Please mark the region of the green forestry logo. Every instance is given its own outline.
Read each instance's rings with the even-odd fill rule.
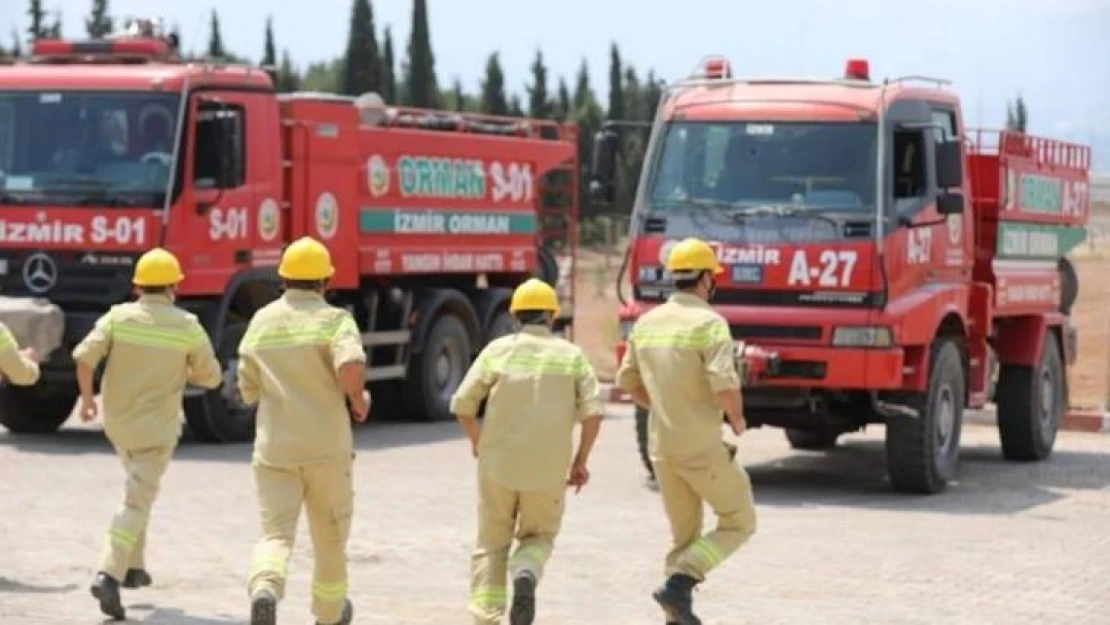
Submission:
[[[374,155],[369,158],[367,165],[367,178],[369,190],[374,197],[380,197],[388,193],[390,185],[390,170],[384,159],[378,155]]]

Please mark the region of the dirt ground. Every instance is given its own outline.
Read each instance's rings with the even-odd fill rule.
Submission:
[[[1079,331],[1079,348],[1078,359],[1072,370],[1071,402],[1074,407],[1101,409],[1107,405],[1107,383],[1110,360],[1110,203],[1093,208],[1088,241],[1072,254],[1080,280],[1080,293],[1073,312],[1073,320]],[[617,312],[621,306],[616,294],[615,284],[622,257],[620,250],[584,250],[580,251],[576,279],[576,310],[575,341],[583,347],[601,378],[610,381],[617,367],[614,350],[618,335]],[[624,291],[626,298],[631,294],[626,280]]]

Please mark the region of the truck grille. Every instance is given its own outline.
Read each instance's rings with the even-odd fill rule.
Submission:
[[[733,337],[739,339],[769,339],[802,340],[816,341],[822,338],[822,328],[818,326],[787,326],[765,325],[731,324],[730,329]]]
[[[11,297],[33,297],[47,299],[63,307],[68,313],[71,309],[94,310],[106,310],[108,306],[126,300],[131,292],[130,278],[136,255],[120,254],[104,254],[80,251],[47,251],[0,251],[0,294]]]

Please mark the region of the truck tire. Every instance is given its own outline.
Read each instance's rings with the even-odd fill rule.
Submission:
[[[405,384],[406,403],[410,418],[422,421],[447,421],[454,418],[450,410],[450,400],[470,365],[473,347],[465,325],[457,316],[445,312],[433,322],[421,352],[412,358]]]
[[[824,429],[816,430],[806,430],[787,428],[785,431],[785,435],[790,445],[794,449],[805,450],[826,450],[835,447],[839,435],[833,431]]]
[[[1060,258],[1058,262],[1058,270],[1061,281],[1061,299],[1059,311],[1066,315],[1070,315],[1071,310],[1078,296],[1079,290],[1079,279],[1074,267],[1068,258]]]
[[[956,341],[940,337],[931,345],[929,375],[925,392],[911,394],[905,404],[918,411],[918,416],[894,415],[887,418],[885,449],[888,474],[894,489],[901,492],[924,494],[942,492],[958,472],[959,444],[965,398],[966,380],[961,349]]]
[[[33,386],[25,387],[6,384],[0,385],[0,422],[11,434],[42,434],[55,432],[72,416],[79,393],[74,384],[40,382]]]
[[[536,276],[541,280],[554,288],[558,286],[559,272],[559,266],[553,252],[548,247],[539,247],[537,250],[537,261]]]
[[[649,451],[649,412],[638,406],[635,409],[635,425],[638,451],[641,461],[648,473],[649,479],[655,480],[654,470]]]
[[[254,439],[256,409],[242,403],[238,387],[238,347],[247,327],[247,323],[236,321],[225,326],[216,354],[224,373],[224,380],[221,387],[198,396],[186,397],[184,404],[187,425],[194,436],[203,442],[235,443],[250,442]]]
[[[1060,355],[1058,341],[1054,333],[1048,332],[1045,337],[1040,360],[1036,367],[1006,365],[1001,368],[997,398],[998,425],[1003,455],[1008,461],[1036,461],[1045,459],[1051,454],[1061,419],[1066,408],[1065,402],[1064,368]]]
[[[487,343],[499,337],[514,333],[516,330],[516,323],[512,315],[505,310],[494,315],[487,330]]]

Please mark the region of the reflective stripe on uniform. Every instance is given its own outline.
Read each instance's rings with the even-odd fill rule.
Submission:
[[[250,573],[250,577],[254,577],[264,573],[270,573],[282,578],[287,577],[287,564],[284,558],[278,556],[264,555],[259,555],[254,558]]]
[[[0,328],[0,350],[15,349],[17,346],[16,341],[8,328]]]
[[[488,367],[498,372],[507,373],[530,374],[559,374],[571,376],[581,376],[586,374],[588,370],[588,363],[581,356],[565,356],[550,354],[539,356],[522,353],[509,353],[502,356],[493,358],[491,363],[483,363],[483,367]]]
[[[724,554],[712,542],[702,538],[694,542],[689,549],[690,553],[703,561],[711,568],[718,566],[724,559]]]
[[[472,606],[482,609],[496,608],[503,607],[507,601],[507,594],[504,586],[480,586],[471,591],[470,596],[470,602]]]
[[[241,343],[241,349],[266,349],[294,347],[307,344],[329,344],[340,332],[359,332],[351,316],[345,315],[341,318],[315,323],[310,323],[297,326],[266,326],[261,324],[248,330]]]
[[[348,587],[347,582],[339,582],[329,583],[317,581],[313,583],[312,590],[313,596],[323,601],[334,602],[338,602],[343,600],[347,597]]]
[[[194,325],[178,328],[169,328],[159,327],[124,319],[116,318],[114,311],[98,320],[98,326],[109,333],[113,340],[145,347],[168,349],[184,352],[190,351],[199,343],[208,339],[199,325]]]
[[[518,549],[516,553],[513,555],[512,560],[525,560],[537,567],[542,567],[550,557],[550,550],[540,545],[531,545],[526,547]]]
[[[707,326],[695,329],[677,328],[665,328],[635,327],[630,338],[636,347],[646,347],[683,348],[699,350],[720,342],[732,341],[728,326],[719,322]]]
[[[124,530],[117,528],[111,528],[108,532],[108,538],[111,543],[119,547],[130,550],[134,547],[137,541],[137,537],[134,535]]]

